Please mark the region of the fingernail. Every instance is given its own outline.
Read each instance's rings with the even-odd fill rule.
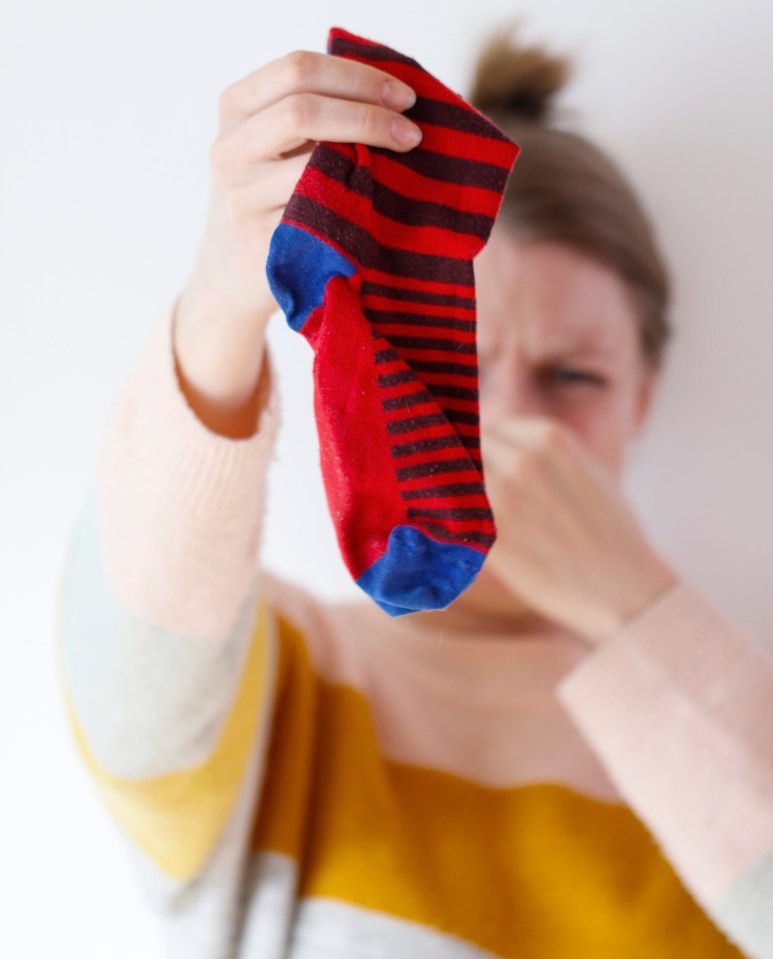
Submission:
[[[382,101],[384,105],[396,110],[402,111],[414,105],[416,101],[416,94],[412,89],[397,81],[385,80],[382,89]]]
[[[422,133],[419,127],[403,117],[396,117],[392,122],[392,134],[395,140],[402,146],[416,146],[422,138]]]

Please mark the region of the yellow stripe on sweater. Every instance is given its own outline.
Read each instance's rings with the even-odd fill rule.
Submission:
[[[265,603],[261,603],[257,612],[256,621],[234,704],[210,758],[199,766],[144,780],[131,780],[111,774],[94,757],[74,710],[60,660],[58,667],[63,698],[77,749],[108,810],[117,823],[164,873],[177,880],[186,880],[198,872],[213,849],[233,808],[258,730],[265,696],[270,693],[266,686],[270,656]]]
[[[252,836],[252,850],[277,850],[302,861],[299,895],[335,898],[440,929],[505,957],[541,959],[655,959],[743,959],[688,893],[646,827],[627,806],[598,801],[559,784],[545,783],[497,790],[445,772],[386,760],[378,754],[377,738],[366,700],[358,690],[314,680],[300,634],[280,619],[282,694],[276,704],[275,733],[268,759],[263,798]]]

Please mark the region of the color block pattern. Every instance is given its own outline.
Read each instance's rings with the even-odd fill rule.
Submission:
[[[391,618],[371,602],[330,604],[262,569],[258,555],[264,520],[264,490],[280,413],[276,381],[254,437],[234,442],[196,421],[174,375],[170,305],[119,398],[104,437],[100,475],[72,531],[56,602],[56,664],[65,710],[82,768],[115,828],[116,854],[128,853],[170,959],[395,959],[597,959],[610,956],[667,959],[771,959],[773,955],[773,751],[773,655],[732,624],[697,590],[683,580],[593,652],[572,633],[503,635],[416,629],[410,618]],[[86,924],[80,954],[93,954]]]
[[[380,67],[414,87],[418,102],[404,114],[422,126],[422,144],[405,154],[359,144],[317,143],[271,242],[267,270],[272,289],[291,327],[304,335],[315,351],[315,410],[320,438],[323,479],[344,560],[358,584],[391,615],[447,606],[477,575],[497,533],[486,494],[480,450],[475,286],[472,260],[490,235],[519,148],[489,120],[429,74],[415,61],[384,46],[333,28],[327,52]]]

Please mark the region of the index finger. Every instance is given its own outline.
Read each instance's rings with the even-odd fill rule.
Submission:
[[[559,441],[572,432],[561,420],[551,416],[534,414],[519,414],[515,416],[507,417],[489,425],[487,431],[492,438],[502,442],[525,446],[537,446],[546,442]]]
[[[268,63],[227,88],[220,99],[224,109],[235,114],[234,119],[240,119],[253,114],[292,94],[307,92],[380,105],[400,112],[412,106],[416,100],[416,94],[411,87],[392,75],[375,67],[340,56],[301,50],[297,50]]]

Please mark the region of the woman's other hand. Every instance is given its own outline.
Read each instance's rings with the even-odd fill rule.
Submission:
[[[551,418],[518,415],[488,430],[483,447],[486,484],[499,533],[487,560],[494,574],[526,604],[598,645],[678,581],[678,577],[653,550],[613,479],[582,445],[569,428]]]

